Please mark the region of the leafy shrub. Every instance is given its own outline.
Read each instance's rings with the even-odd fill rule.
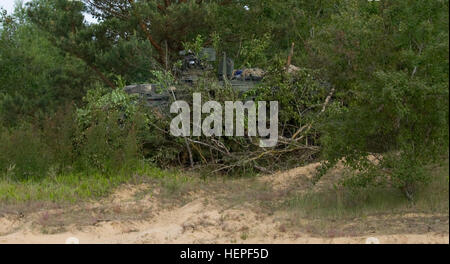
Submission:
[[[42,138],[52,155],[55,168],[57,173],[62,173],[71,169],[73,163],[76,158],[76,150],[74,142],[75,138],[76,138],[77,128],[76,118],[73,104],[69,104],[59,108],[54,114],[48,115],[42,122]]]
[[[318,72],[303,68],[293,73],[287,73],[282,60],[278,60],[270,67],[262,83],[254,89],[246,93],[246,96],[254,97],[256,101],[278,101],[279,105],[279,120],[280,128],[284,136],[292,136],[301,127],[312,122],[316,117],[316,115],[320,112],[324,102],[331,89],[330,85],[320,80],[317,76],[319,76]]]
[[[109,173],[121,168],[125,168],[142,158],[142,141],[137,134],[147,129],[146,116],[138,112],[138,106],[136,100],[119,88],[110,92],[105,93],[105,89],[95,89],[90,91],[85,98],[86,104],[84,108],[77,109],[77,127],[76,150],[79,156],[76,162],[77,166],[83,170],[93,169],[105,173]]]
[[[413,194],[418,185],[430,181],[431,174],[424,173],[425,167],[448,155],[449,136],[448,65],[448,3],[440,2],[395,1],[384,7],[364,3],[360,8],[348,6],[346,11],[333,18],[333,23],[327,26],[317,38],[311,42],[311,49],[315,53],[314,57],[321,66],[327,69],[326,76],[336,84],[338,92],[333,107],[329,108],[321,123],[321,143],[324,162],[318,177],[340,160],[355,172],[343,182],[352,187],[362,187],[381,184],[387,184],[400,188],[409,199],[413,199]],[[382,40],[384,45],[375,45]]]
[[[37,179],[45,177],[52,164],[52,154],[46,145],[42,140],[40,131],[30,126],[24,124],[18,128],[10,130],[4,129],[0,131],[0,165],[1,171],[0,175],[7,175],[12,180],[20,180]]]
[[[35,126],[25,124],[15,128],[0,130],[0,175],[8,175],[9,178],[18,180],[35,179],[40,179],[50,174],[72,173],[72,171],[108,174],[122,170],[128,170],[136,166],[143,157],[142,145],[144,136],[147,131],[147,119],[145,115],[137,111],[138,107],[130,96],[118,90],[103,94],[97,90],[93,90],[87,96],[85,108],[79,108],[76,112],[72,104],[61,108],[54,114],[48,115],[43,121],[38,119]]]

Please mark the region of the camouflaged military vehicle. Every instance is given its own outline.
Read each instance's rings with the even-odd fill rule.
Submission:
[[[137,94],[150,106],[161,108],[167,107],[173,98],[182,98],[184,93],[189,89],[185,87],[194,85],[204,73],[213,69],[211,64],[216,61],[216,53],[214,49],[210,48],[204,48],[197,57],[192,53],[183,51],[179,53],[183,58],[181,68],[178,73],[178,83],[176,87],[171,87],[165,90],[161,88],[159,84],[142,84],[125,86],[124,91],[130,94]],[[235,70],[233,60],[224,53],[220,61],[217,71],[217,78],[220,85],[224,87],[226,82],[238,92],[243,93],[249,90],[262,80],[264,73],[261,69],[251,69]]]

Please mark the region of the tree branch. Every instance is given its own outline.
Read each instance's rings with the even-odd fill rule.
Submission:
[[[139,24],[144,33],[151,44],[157,51],[159,55],[158,62],[160,62],[163,66],[165,63],[165,55],[164,51],[160,45],[155,41],[148,29],[144,21],[140,18],[138,13],[136,11],[136,14],[135,14],[139,21]],[[132,8],[133,8],[134,2],[134,0],[128,0],[128,1]]]

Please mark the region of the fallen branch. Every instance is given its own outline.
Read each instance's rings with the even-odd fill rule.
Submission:
[[[312,122],[308,124],[304,126],[303,126],[295,133],[294,134],[291,139],[294,140],[300,140],[305,137],[304,136],[304,135],[297,139],[296,138],[298,135],[304,131],[306,132],[304,133],[310,132],[308,131],[312,128],[313,122]],[[330,101],[335,91],[335,88],[333,87],[330,92],[326,98],[321,110],[319,113],[319,115],[325,112],[326,108]]]

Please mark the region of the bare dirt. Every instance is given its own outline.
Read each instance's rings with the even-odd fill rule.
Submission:
[[[203,190],[196,192],[187,191],[184,195],[185,199],[174,203],[163,202],[162,190],[149,184],[137,185],[139,186],[126,185],[121,187],[109,197],[98,201],[74,205],[58,206],[44,206],[28,212],[13,210],[0,214],[0,243],[39,243],[64,244],[68,238],[75,237],[81,243],[366,243],[367,237],[376,237],[380,243],[449,243],[448,214],[441,215],[413,214],[373,216],[375,221],[355,219],[359,226],[364,225],[364,231],[360,232],[354,228],[346,229],[351,223],[336,222],[336,228],[327,224],[326,228],[330,230],[326,235],[308,230],[308,220],[305,219],[305,228],[292,229],[285,226],[283,212],[275,212],[264,209],[247,199],[240,202],[229,202],[219,199],[216,190]],[[292,186],[305,184],[317,164],[262,177],[257,181],[270,184],[272,192],[282,193]],[[386,227],[389,222],[395,229]]]

